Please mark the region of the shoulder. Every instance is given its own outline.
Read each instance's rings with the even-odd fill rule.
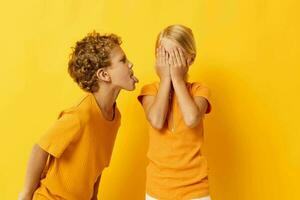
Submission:
[[[157,81],[151,83],[147,84],[146,84],[142,86],[142,90],[149,89],[156,89],[156,91],[159,87],[159,82]]]
[[[62,118],[67,118],[74,121],[74,123],[76,122],[81,125],[86,121],[87,121],[90,115],[89,115],[91,108],[91,101],[89,95],[83,95],[83,96],[79,98],[79,100],[77,99],[76,103],[65,109],[64,109],[59,113],[58,118],[58,119],[64,117]]]
[[[69,109],[65,109],[60,112],[59,113],[57,117],[57,121],[56,125],[58,126],[71,127],[77,127],[78,130],[80,130],[82,126],[82,122],[81,121],[80,116],[76,110],[77,109],[71,108],[67,108]]]
[[[206,83],[202,82],[190,82],[189,85],[190,83],[190,87],[196,89],[194,88],[204,87],[208,88],[208,85]]]
[[[145,96],[155,96],[157,94],[159,86],[159,82],[153,82],[149,84],[147,84],[143,86],[142,87],[138,96],[138,100],[141,101],[142,97]]]

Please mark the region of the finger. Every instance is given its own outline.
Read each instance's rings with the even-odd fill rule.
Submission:
[[[160,45],[159,49],[159,53],[158,60],[160,64],[162,60],[162,47]]]
[[[165,64],[169,63],[167,61],[168,56],[168,52],[166,50],[164,46],[163,49],[163,63]]]
[[[175,49],[172,49],[172,53],[173,65],[176,66],[178,65],[178,61],[177,61]]]
[[[176,60],[174,51],[172,48],[171,53],[171,65],[174,66],[175,66],[176,62],[175,58]]]
[[[158,48],[157,46],[156,53],[156,59],[158,59],[159,55],[160,45]]]
[[[164,47],[162,48],[163,50],[163,54],[162,61],[165,65],[167,62],[166,61],[167,53]]]
[[[168,51],[167,60],[168,65],[171,65],[171,60],[170,53]]]
[[[161,62],[164,63],[165,56],[165,52],[163,46],[161,48]]]
[[[173,52],[169,51],[169,60],[168,58],[169,65],[173,65],[172,57],[172,53]]]
[[[170,53],[166,52],[165,61],[166,64],[169,64],[169,54]]]
[[[184,56],[183,52],[181,48],[179,48],[179,55],[180,61],[182,65],[186,66],[187,62]]]
[[[181,60],[180,57],[179,52],[177,47],[174,51],[175,53],[176,62],[178,66],[181,66],[182,62],[181,64]]]

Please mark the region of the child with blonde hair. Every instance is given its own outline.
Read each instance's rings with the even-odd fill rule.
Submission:
[[[197,82],[191,83],[187,81],[187,73],[196,56],[196,47],[192,30],[182,25],[172,25],[161,31],[157,38],[156,47],[156,72],[159,77],[160,81],[145,85],[142,89],[138,98],[144,109],[146,117],[149,123],[149,147],[147,155],[149,159],[149,163],[147,168],[146,197],[147,200],[181,200],[186,199],[209,200],[208,169],[206,158],[202,155],[203,139],[203,123],[204,115],[211,111],[210,98],[210,92],[208,88],[205,84]]]

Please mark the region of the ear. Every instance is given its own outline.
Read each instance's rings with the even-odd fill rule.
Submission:
[[[99,69],[98,69],[96,73],[98,80],[100,80],[106,82],[110,82],[111,80],[111,78],[109,74],[105,68],[101,68]]]

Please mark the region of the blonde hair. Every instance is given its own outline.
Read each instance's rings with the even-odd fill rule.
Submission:
[[[171,25],[167,27],[160,32],[157,37],[156,44],[156,49],[158,48],[162,39],[165,38],[172,40],[178,43],[183,49],[187,51],[187,53],[191,55],[195,58],[196,56],[196,46],[194,37],[191,29],[187,27],[182,25],[177,24],[175,25]]]

